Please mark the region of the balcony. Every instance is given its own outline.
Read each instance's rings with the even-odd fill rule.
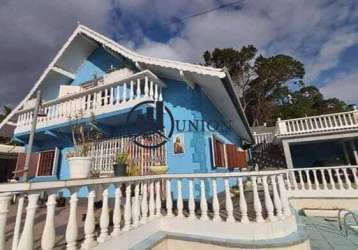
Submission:
[[[37,121],[37,129],[40,129],[54,126],[58,126],[73,121],[77,117],[84,118],[88,118],[93,115],[97,116],[109,113],[127,109],[143,101],[150,100],[162,100],[162,88],[165,87],[164,83],[148,70],[134,74],[124,79],[113,76],[107,77],[97,80],[96,85],[87,89],[83,89],[82,91],[49,101],[42,104],[43,111],[47,114],[45,117],[39,117]],[[25,134],[30,131],[33,112],[33,108],[26,108],[18,112],[18,119],[16,128],[14,132],[14,135]],[[89,83],[87,86],[91,86]]]
[[[289,136],[305,135],[310,134],[327,133],[341,131],[345,131],[354,130],[358,129],[358,111],[354,109],[354,111],[338,113],[316,116],[306,117],[294,119],[284,120],[278,120],[276,124],[276,136],[280,137]]]
[[[306,198],[346,199],[351,203],[355,204],[358,193],[358,183],[357,166],[336,166],[338,167],[295,169],[255,172],[231,173],[185,174],[87,179],[33,183],[0,184],[0,239],[0,249],[27,249],[92,249],[115,249],[119,246],[123,249],[152,249],[152,246],[143,247],[143,243],[148,243],[148,239],[158,234],[173,235],[184,237],[200,238],[202,243],[208,240],[207,244],[232,244],[232,248],[254,248],[267,249],[267,245],[281,243],[288,239],[287,246],[276,247],[275,249],[287,249],[298,242],[295,236],[299,229],[292,204]],[[69,193],[69,203],[64,207],[56,207],[56,197],[65,190]],[[38,204],[40,193],[44,192],[48,194],[46,206],[40,208]],[[309,249],[308,239],[300,239],[301,249]],[[12,193],[18,196],[18,205],[9,203]],[[25,220],[21,223],[22,212],[24,204],[27,204]],[[102,200],[102,208],[95,208],[95,200]],[[80,198],[80,190],[86,190],[86,197]],[[150,240],[152,244],[157,242]]]

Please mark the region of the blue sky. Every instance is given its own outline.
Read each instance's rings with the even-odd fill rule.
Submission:
[[[116,40],[122,44],[144,54],[154,56],[198,63],[202,60],[201,56],[204,51],[216,48],[232,47],[237,48],[249,44],[255,45],[261,53],[267,56],[282,53],[288,54],[302,61],[306,69],[305,83],[317,85],[326,97],[338,97],[349,103],[358,103],[358,18],[358,1],[350,0],[341,1],[323,0],[252,0],[240,1],[233,5],[181,22],[181,18],[225,4],[236,0],[157,0],[108,1],[98,0],[54,1],[36,0],[31,1],[5,0],[0,9],[0,84],[2,88],[0,95],[0,104],[16,104],[25,94],[34,83],[76,26],[78,21]]]

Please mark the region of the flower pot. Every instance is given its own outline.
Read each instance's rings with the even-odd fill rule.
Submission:
[[[121,176],[126,176],[127,174],[127,165],[125,164],[114,164],[113,167],[114,172],[114,176],[118,177]]]
[[[150,166],[149,168],[152,174],[157,175],[162,174],[166,174],[168,171],[168,166],[166,165],[161,165],[157,166]]]
[[[69,163],[69,175],[70,179],[76,179],[85,178],[89,178],[90,176],[90,174],[92,159],[91,157],[72,157],[68,159]]]

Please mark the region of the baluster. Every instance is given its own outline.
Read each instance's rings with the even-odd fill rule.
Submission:
[[[300,170],[298,171],[299,175],[300,186],[300,190],[306,189],[305,188],[305,187],[302,174],[302,170]]]
[[[116,104],[120,104],[120,87],[119,84],[116,88]]]
[[[155,84],[154,100],[157,101],[158,101],[158,84]]]
[[[271,182],[273,194],[273,198],[276,214],[279,219],[283,219],[284,217],[282,213],[282,207],[281,202],[277,189],[276,180],[276,176],[273,175],[269,178],[271,178]]]
[[[342,115],[344,122],[344,126],[347,127],[348,127],[347,118],[346,120],[346,116],[347,115],[343,114]]]
[[[141,91],[140,84],[140,80],[138,77],[137,81],[137,85],[136,96],[137,99],[141,97]]]
[[[188,203],[189,207],[189,216],[188,218],[194,219],[195,217],[195,203],[194,199],[193,184],[193,179],[188,179],[189,183],[189,199]]]
[[[324,169],[320,169],[321,175],[322,176],[323,190],[328,190],[327,181],[326,180],[325,173]]]
[[[23,229],[18,245],[17,250],[29,250],[33,249],[34,241],[34,231],[33,233],[34,227],[34,223],[36,210],[38,206],[37,203],[39,196],[39,194],[29,194],[28,197],[28,205],[26,209],[26,216]]]
[[[121,199],[122,197],[121,184],[118,184],[115,190],[115,200],[113,214],[113,231],[111,235],[112,237],[114,236],[118,236],[120,233],[121,213]]]
[[[233,206],[231,198],[230,188],[229,183],[229,179],[227,178],[226,177],[224,181],[225,189],[225,206],[228,217],[227,216],[227,221],[230,222],[235,222],[235,220],[233,214]]]
[[[46,204],[47,206],[46,219],[41,240],[41,248],[44,250],[51,250],[54,248],[56,235],[55,230],[54,220],[56,204],[56,193],[52,193],[48,196],[48,200]]]
[[[109,222],[109,218],[108,199],[108,186],[105,186],[104,189],[102,196],[102,208],[100,218],[100,228],[101,230],[100,235],[98,239],[98,242],[104,242],[108,240],[109,238],[108,230]]]
[[[150,189],[149,206],[149,219],[153,219],[155,215],[155,208],[154,191],[154,181],[151,181],[150,184],[149,189]]]
[[[289,172],[284,173],[286,174],[286,178],[287,188],[289,190],[291,190],[291,184]]]
[[[173,206],[172,202],[171,191],[171,182],[168,178],[166,181],[166,202],[167,216],[169,217],[173,217],[172,206]]]
[[[343,185],[341,177],[339,171],[339,169],[334,169],[334,170],[336,173],[337,178],[338,182],[338,189],[343,189]]]
[[[272,222],[276,221],[276,218],[274,216],[274,209],[272,201],[270,195],[267,180],[267,176],[263,176],[262,178],[264,191],[265,201],[265,205],[267,212],[268,216],[268,220]]]
[[[84,225],[85,239],[82,245],[82,249],[90,249],[97,245],[97,243],[95,240],[95,222],[94,203],[96,194],[93,186],[89,186],[88,189],[88,200],[86,216]]]
[[[141,212],[142,216],[140,222],[141,224],[145,224],[147,221],[148,211],[148,207],[147,186],[147,182],[143,182],[142,185],[142,197],[141,208]]]
[[[12,243],[12,250],[17,250],[18,243],[19,239],[20,229],[22,217],[23,208],[24,206],[24,202],[25,198],[24,195],[20,195],[18,199],[17,213],[16,216],[14,231]]]
[[[153,81],[150,81],[150,90],[149,94],[151,98],[154,98],[154,85]]]
[[[114,103],[114,87],[111,87],[110,90],[110,105],[113,105]]]
[[[124,83],[123,88],[123,94],[122,92],[123,96],[122,103],[126,102],[127,100],[127,85],[128,84]]]
[[[296,179],[296,173],[295,175],[296,171],[291,171],[291,175],[293,183],[294,189],[295,190],[299,189],[298,188],[298,185]]]
[[[207,221],[208,220],[207,209],[208,211],[207,202],[205,191],[205,184],[204,179],[201,179],[200,182],[201,196],[200,203],[201,215],[200,219],[203,221]]]
[[[318,190],[319,188],[319,182],[317,176],[317,171],[315,168],[313,171],[314,180],[315,190]]]
[[[344,174],[345,182],[347,186],[347,189],[352,189],[351,183],[347,174],[347,172],[346,168],[342,168],[343,174]]]
[[[284,216],[290,216],[291,214],[290,207],[289,207],[287,191],[284,185],[283,178],[282,174],[281,176],[280,174],[278,177],[278,182],[280,193],[282,207]]]
[[[159,88],[159,95],[158,99],[159,101],[163,101],[162,90],[162,88]]]
[[[181,179],[178,179],[177,182],[177,190],[178,194],[177,201],[177,207],[178,211],[177,214],[178,218],[180,218],[184,217],[183,212],[183,207],[182,190],[182,183]]]
[[[312,188],[312,184],[310,179],[309,170],[305,170],[306,179],[307,183],[307,190],[311,190]]]
[[[354,179],[355,189],[358,189],[358,184],[357,169],[355,168],[349,168],[351,169],[351,173],[352,173]]]
[[[335,183],[333,177],[332,173],[332,169],[327,169],[329,177],[329,181],[331,185],[331,189],[336,189]]]
[[[256,184],[257,178],[256,176],[252,176],[251,178],[252,182],[252,186],[253,198],[254,208],[256,216],[256,222],[260,223],[263,222],[264,222],[262,215],[262,208],[258,193],[257,186],[257,182]]]
[[[77,217],[77,205],[78,201],[77,194],[77,190],[69,190],[72,191],[71,197],[69,202],[70,204],[70,208],[65,237],[66,239],[67,244],[66,249],[70,250],[74,250],[77,249],[78,230]]]
[[[241,214],[241,223],[249,223],[249,221],[247,213],[247,205],[244,190],[243,184],[242,177],[240,177],[238,178],[239,186],[239,190],[240,194],[239,195],[239,206]]]
[[[218,199],[217,194],[217,181],[214,177],[212,180],[213,198],[213,202],[212,200],[213,206],[213,221],[219,221],[221,220],[220,213],[220,208]]]
[[[160,184],[160,180],[157,180],[155,184],[156,192],[155,208],[156,210],[156,217],[160,217],[161,215],[161,195]]]
[[[130,100],[133,100],[134,98],[134,82],[132,81],[130,81]]]
[[[6,226],[7,216],[10,198],[12,197],[8,194],[2,194],[0,197],[0,250],[4,250],[5,248],[5,240],[6,232],[5,230]]]
[[[126,192],[125,190],[126,196],[125,202],[124,215],[124,224],[123,231],[129,231],[131,227],[131,214],[132,216],[131,209],[132,209],[131,204],[131,183],[127,183],[126,186]]]
[[[135,182],[134,199],[132,211],[133,224],[133,228],[136,228],[138,226],[139,222],[140,211],[139,200],[139,182],[137,182],[136,184]]]
[[[147,98],[149,94],[148,77],[146,76],[145,76],[145,82],[144,93]]]

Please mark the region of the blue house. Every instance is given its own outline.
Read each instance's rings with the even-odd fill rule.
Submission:
[[[151,174],[150,167],[154,164],[168,165],[168,173],[205,173],[219,171],[232,171],[246,166],[248,159],[247,153],[243,148],[244,144],[253,144],[253,138],[239,100],[239,94],[226,70],[140,55],[122,46],[108,38],[80,24],[63,46],[27,95],[0,126],[2,128],[14,127],[13,140],[24,144],[28,143],[36,93],[40,90],[42,99],[41,110],[47,115],[38,117],[32,156],[30,164],[29,175],[33,180],[64,180],[69,179],[68,159],[65,155],[73,149],[71,131],[72,125],[83,123],[100,131],[102,137],[91,145],[92,169],[101,176],[109,176],[113,174],[114,159],[118,153],[125,151],[138,166],[142,175]],[[20,174],[24,164],[25,155],[18,156],[17,169]]]

